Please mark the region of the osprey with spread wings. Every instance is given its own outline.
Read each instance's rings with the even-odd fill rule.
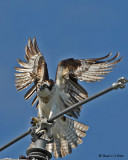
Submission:
[[[102,80],[104,75],[108,74],[112,69],[116,63],[120,62],[122,58],[115,60],[119,55],[119,53],[114,57],[108,60],[104,61],[104,59],[108,58],[111,54],[111,53],[106,56],[101,58],[89,59],[80,59],[76,60],[72,58],[61,61],[58,65],[55,81],[49,78],[48,72],[47,65],[43,56],[39,50],[37,45],[35,37],[32,42],[30,38],[28,41],[28,46],[25,47],[26,55],[25,54],[26,63],[18,59],[18,62],[22,68],[16,67],[15,70],[20,73],[15,73],[16,83],[16,90],[20,91],[26,88],[33,83],[33,85],[25,95],[24,97],[26,101],[27,100],[32,97],[35,92],[37,94],[33,100],[32,105],[36,103],[36,107],[38,110],[38,118],[49,118],[59,112],[70,106],[75,104],[87,98],[88,94],[86,90],[78,83],[78,80],[83,81],[90,82],[94,82]],[[52,128],[52,132],[54,140],[54,142],[47,145],[47,149],[49,152],[53,152],[55,158],[63,157],[72,152],[72,148],[76,148],[78,144],[82,144],[82,137],[86,136],[86,131],[88,130],[88,126],[80,123],[69,118],[65,116],[60,117],[62,118],[57,118],[55,124]],[[74,118],[78,118],[82,107],[80,105],[78,108],[71,111],[67,113],[67,115]]]

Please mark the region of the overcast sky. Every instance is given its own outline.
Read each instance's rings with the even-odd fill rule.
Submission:
[[[46,60],[48,65],[49,73],[51,79],[54,79],[58,63],[63,59],[70,58],[96,58],[104,56],[113,51],[113,56],[118,52],[120,52],[120,57],[124,55],[124,58],[105,79],[100,82],[92,83],[81,83],[83,87],[87,90],[90,96],[110,86],[119,78],[123,76],[128,77],[128,0],[52,0],[20,0],[1,0],[0,3],[0,98],[0,146],[1,146],[27,130],[30,125],[31,117],[36,116],[37,113],[35,107],[31,107],[31,100],[25,103],[24,96],[26,90],[18,93],[15,88],[14,77],[14,67],[18,65],[16,59],[20,58],[22,61],[26,51],[24,49],[29,37],[36,37],[38,45]],[[128,155],[128,87],[122,90],[113,91],[83,106],[81,115],[78,121],[83,123],[89,125],[90,129],[88,130],[87,135],[83,140],[83,144],[79,145],[77,149],[73,150],[72,154],[62,159],[75,160],[81,159],[86,160],[125,160]],[[28,136],[0,153],[0,159],[7,157],[10,158],[18,158],[19,155],[25,155],[27,148],[31,141],[31,137]],[[104,157],[100,158],[98,154],[105,155],[116,156],[117,154],[125,156],[123,157],[114,157],[108,158]]]

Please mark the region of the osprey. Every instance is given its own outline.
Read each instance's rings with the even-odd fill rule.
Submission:
[[[19,59],[18,58],[18,62],[21,68],[15,66],[15,70],[20,73],[15,73],[16,83],[16,90],[20,91],[26,88],[33,83],[33,85],[25,95],[24,97],[26,101],[27,100],[32,97],[34,93],[37,93],[32,103],[32,107],[36,102],[36,107],[38,110],[38,118],[49,118],[59,112],[70,106],[75,104],[87,98],[88,94],[86,90],[78,83],[78,80],[83,81],[90,82],[94,82],[102,80],[104,75],[108,74],[112,69],[116,63],[121,62],[122,58],[115,60],[119,55],[119,52],[113,58],[103,61],[111,55],[111,53],[104,57],[92,59],[80,59],[76,60],[72,58],[61,61],[58,65],[55,81],[49,79],[48,71],[46,62],[37,45],[36,39],[34,38],[32,43],[31,39],[28,40],[28,46],[25,47],[26,54],[25,56],[26,62],[24,62]],[[53,153],[55,158],[63,157],[72,152],[72,148],[76,148],[78,144],[82,144],[82,137],[86,136],[86,131],[88,130],[88,126],[80,123],[69,118],[70,117],[77,118],[80,115],[81,107],[80,105],[78,108],[71,111],[67,113],[68,117],[63,115],[61,118],[57,118],[55,124],[52,128],[52,132],[54,140],[54,142],[50,143],[46,146],[48,151]]]

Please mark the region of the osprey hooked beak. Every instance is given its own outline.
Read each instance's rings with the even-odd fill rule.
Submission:
[[[40,91],[44,90],[45,88],[49,88],[50,86],[46,84],[44,84],[39,87]]]

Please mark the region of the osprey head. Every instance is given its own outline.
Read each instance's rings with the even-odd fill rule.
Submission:
[[[47,94],[48,95],[52,89],[53,85],[54,85],[53,80],[46,80],[37,84],[37,94],[44,96],[43,95],[45,96]]]

